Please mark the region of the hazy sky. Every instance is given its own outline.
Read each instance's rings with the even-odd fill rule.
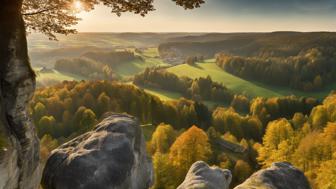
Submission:
[[[155,5],[156,11],[150,13],[144,18],[137,15],[125,14],[120,17],[111,14],[109,9],[99,5],[94,11],[87,13],[80,13],[80,16],[83,20],[75,27],[81,32],[248,32],[252,31],[256,32],[275,31],[294,31],[336,31],[336,0],[206,0],[206,3],[199,9],[186,11],[182,8],[177,6],[171,0],[156,0]]]

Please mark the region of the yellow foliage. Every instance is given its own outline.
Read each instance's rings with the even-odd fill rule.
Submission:
[[[197,126],[193,126],[179,136],[170,148],[169,159],[176,171],[176,185],[182,182],[184,177],[188,170],[194,162],[201,160],[206,161],[211,157],[212,152],[208,137],[206,133],[202,130],[196,127]]]

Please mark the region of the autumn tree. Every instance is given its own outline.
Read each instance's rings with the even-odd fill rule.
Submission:
[[[158,152],[163,153],[167,153],[170,147],[173,143],[174,142],[176,137],[176,133],[171,125],[161,124],[156,128],[156,129],[152,136],[151,143],[151,145],[153,153]]]
[[[34,119],[37,121],[39,121],[39,119],[47,114],[47,111],[45,105],[40,102],[38,102],[34,107],[33,112],[34,110]]]
[[[195,126],[193,126],[179,136],[170,148],[169,159],[176,171],[176,185],[180,184],[185,176],[188,170],[193,163],[200,160],[207,161],[212,153],[211,147],[209,141],[207,134],[202,130]]]
[[[153,155],[153,159],[154,177],[154,183],[152,187],[150,188],[154,189],[158,189],[169,188],[170,183],[173,183],[171,178],[172,178],[173,171],[174,171],[172,166],[170,165],[168,156],[167,154],[163,154],[159,152],[157,152]]]
[[[270,165],[274,160],[274,152],[279,149],[280,145],[282,142],[287,140],[294,135],[294,131],[289,121],[285,119],[280,119],[269,123],[267,127],[266,132],[263,138],[263,147],[259,149],[259,158],[258,158],[262,163],[266,165]]]

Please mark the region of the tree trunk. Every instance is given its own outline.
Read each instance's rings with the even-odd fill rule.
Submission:
[[[35,88],[35,76],[33,70],[31,69],[28,57],[26,36],[23,18],[21,14],[22,0],[2,0],[0,8],[0,106],[0,188],[11,189],[34,189],[38,188],[40,179],[39,142],[34,127],[27,111],[28,103],[32,96]]]

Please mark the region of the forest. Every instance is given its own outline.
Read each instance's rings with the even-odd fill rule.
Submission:
[[[233,107],[218,107],[213,110],[209,109],[202,103],[184,99],[176,101],[163,101],[133,86],[111,81],[91,81],[71,82],[67,81],[58,85],[37,90],[30,105],[30,110],[42,144],[42,157],[46,158],[55,147],[91,129],[99,120],[105,112],[114,112],[127,113],[138,117],[143,126],[147,143],[147,150],[152,155],[156,177],[153,188],[176,188],[181,182],[192,163],[198,160],[203,160],[211,164],[230,169],[234,176],[232,187],[242,182],[255,171],[275,161],[289,161],[304,171],[314,186],[320,186],[333,183],[331,179],[326,182],[327,178],[333,174],[324,172],[320,174],[318,170],[333,163],[333,131],[336,112],[335,103],[336,95],[332,93],[322,103],[312,98],[299,98],[292,96],[281,98],[257,98],[247,101],[246,97],[235,95]],[[311,137],[320,137],[317,143],[312,142]],[[239,113],[239,107],[248,111],[243,114]],[[229,147],[223,147],[219,141],[227,143]]]
[[[242,57],[222,54],[217,55],[216,64],[228,72],[243,78],[280,86],[289,86],[292,88],[302,90],[307,92],[310,91],[319,90],[331,83],[335,80],[336,70],[334,63],[336,59],[335,53],[335,48],[328,47],[330,48],[315,48],[300,52],[297,56],[293,56],[285,58],[268,56],[264,57]]]

